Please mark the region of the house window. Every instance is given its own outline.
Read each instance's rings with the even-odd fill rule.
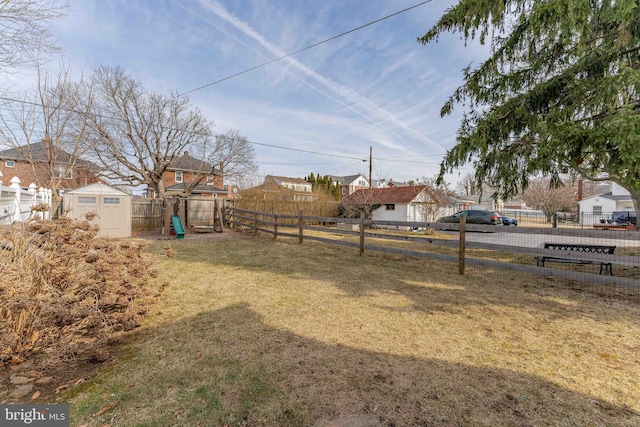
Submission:
[[[593,214],[596,215],[602,215],[602,206],[593,206]]]
[[[385,204],[385,209],[388,210],[395,210],[395,204]]]
[[[5,163],[5,167],[9,167],[11,168],[15,167],[15,162],[11,160],[6,160]]]
[[[120,198],[118,197],[104,197],[103,202],[103,204],[108,205],[119,205],[120,203]]]
[[[79,196],[78,199],[78,203],[81,205],[95,205],[97,200],[96,197],[92,196]]]
[[[67,168],[66,166],[62,165],[57,165],[59,166],[54,166],[53,176],[54,178],[71,179],[73,178],[72,171]]]
[[[184,182],[183,181],[183,172],[181,171],[175,171],[175,182],[180,183]]]

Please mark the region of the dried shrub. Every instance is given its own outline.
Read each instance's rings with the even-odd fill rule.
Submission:
[[[270,213],[274,213],[290,215],[296,215],[302,210],[305,216],[337,217],[339,203],[332,195],[321,189],[316,189],[311,193],[306,193],[309,200],[297,200],[296,193],[283,188],[275,192],[265,192],[260,189],[253,189],[243,190],[234,201],[234,206],[241,209],[251,210]]]
[[[158,293],[147,281],[155,274],[142,254],[145,245],[97,237],[98,227],[88,221],[63,217],[56,220],[35,220],[25,224],[14,224],[0,234],[0,263],[3,273],[0,277],[0,361],[20,360],[38,354],[47,367],[82,356],[102,361],[103,348],[115,334],[137,327],[149,304]]]

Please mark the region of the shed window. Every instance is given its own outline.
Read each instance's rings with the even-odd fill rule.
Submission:
[[[97,200],[95,196],[79,196],[78,199],[78,203],[82,205],[95,205]]]
[[[388,210],[395,210],[395,204],[385,204],[385,209]]]
[[[5,167],[15,167],[15,162],[11,160],[6,160],[5,163]]]
[[[175,171],[175,181],[178,183],[182,183],[183,181],[183,172],[181,171]]]
[[[593,214],[596,215],[601,215],[602,213],[602,206],[593,206]]]
[[[120,198],[118,197],[104,197],[103,202],[103,204],[110,205],[119,205],[120,203]]]

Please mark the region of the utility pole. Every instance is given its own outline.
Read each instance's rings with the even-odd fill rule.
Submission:
[[[369,166],[369,189],[373,188],[372,187],[372,146],[370,146]]]

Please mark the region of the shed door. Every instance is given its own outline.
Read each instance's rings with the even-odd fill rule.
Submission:
[[[74,208],[75,212],[72,213],[74,218],[83,218],[85,214],[90,213],[94,213],[99,214],[98,197],[94,195],[92,196],[78,196],[78,202],[76,207]]]
[[[101,212],[99,215],[99,224],[102,236],[119,237],[122,235],[121,227],[122,229],[122,206],[123,202],[122,197],[116,196],[101,196]]]
[[[110,196],[93,195],[89,196],[78,196],[78,201],[74,218],[81,218],[88,213],[95,213],[98,215],[91,221],[100,227],[99,235],[110,237],[121,237],[123,232],[122,230],[123,212],[123,198],[118,196]]]

